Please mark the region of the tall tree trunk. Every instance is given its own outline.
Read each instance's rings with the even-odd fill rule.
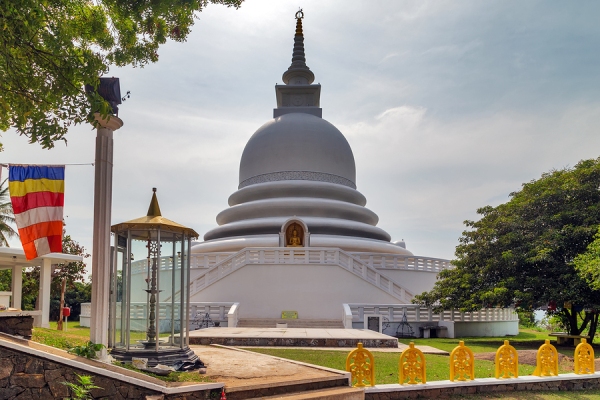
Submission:
[[[65,302],[66,282],[66,278],[63,278],[62,280],[60,298],[59,314],[59,318],[57,322],[57,330],[63,330],[63,310]]]
[[[589,343],[591,344],[593,342],[595,334],[597,329],[598,323],[599,313],[595,310],[590,313],[593,313],[589,331],[590,339]]]
[[[573,309],[569,309],[563,308],[563,313],[565,314],[568,324],[568,333],[572,335],[578,335],[580,334],[580,330],[577,323],[577,314]]]

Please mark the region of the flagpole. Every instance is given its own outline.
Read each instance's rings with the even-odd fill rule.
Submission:
[[[108,346],[109,295],[110,291],[110,234],[112,193],[113,159],[113,132],[123,126],[123,121],[114,115],[104,118],[99,114],[95,114],[96,121],[98,122],[97,131],[95,155],[94,212],[93,248],[92,255],[92,291],[90,329],[90,340],[94,343]],[[101,359],[106,358],[106,348],[100,354]]]

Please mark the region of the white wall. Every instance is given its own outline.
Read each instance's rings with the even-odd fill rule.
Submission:
[[[312,264],[298,265],[263,265],[249,264],[208,287],[191,298],[191,302],[240,302],[240,318],[279,318],[283,310],[297,310],[301,319],[341,319],[343,303],[399,303],[397,299],[384,291],[338,266]]]

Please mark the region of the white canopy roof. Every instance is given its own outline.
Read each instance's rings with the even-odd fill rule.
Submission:
[[[83,261],[83,257],[78,255],[65,254],[61,253],[51,253],[28,261],[26,258],[23,250],[19,248],[0,247],[0,269],[12,268],[14,266],[29,267],[42,265],[44,259],[49,259],[53,263],[65,263]]]

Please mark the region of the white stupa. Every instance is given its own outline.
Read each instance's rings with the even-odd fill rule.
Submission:
[[[276,86],[277,105],[271,118],[250,137],[241,157],[238,190],[229,197],[229,207],[217,215],[218,226],[205,234],[204,241],[192,246],[191,252],[177,252],[161,256],[156,279],[162,287],[172,287],[157,296],[155,307],[161,320],[180,319],[175,304],[183,297],[190,300],[187,310],[190,330],[215,326],[274,328],[284,322],[291,328],[367,328],[398,337],[428,336],[432,332],[449,336],[494,336],[518,334],[518,315],[511,309],[484,309],[471,313],[449,310],[438,313],[427,307],[410,303],[414,296],[432,288],[440,271],[451,267],[447,260],[415,255],[406,249],[403,241],[392,242],[389,234],[377,226],[379,217],[366,206],[366,197],[357,190],[355,159],[347,140],[335,126],[323,119],[320,104],[320,85],[313,83],[315,74],[306,66],[302,28],[302,13],[298,12],[292,64],[283,75],[284,84]],[[144,328],[152,305],[148,293],[151,280],[148,249],[131,247],[131,257],[123,257],[117,263],[117,270],[131,268],[130,292],[131,300],[128,304],[131,322]],[[185,259],[189,260],[189,286],[185,275],[180,281],[172,278]],[[215,343],[226,343],[246,331],[233,329]],[[256,335],[266,333],[261,329],[241,341],[246,345],[261,345]],[[83,304],[81,323],[89,326],[90,304]],[[281,345],[313,345],[297,337],[288,344],[285,337]],[[171,332],[175,326],[159,324],[160,333]],[[208,329],[204,338],[212,344],[214,330]]]
[[[415,294],[431,289],[439,270],[448,267],[448,261],[415,256],[405,248],[404,241],[392,242],[389,234],[377,226],[379,217],[366,206],[366,197],[356,189],[356,168],[352,150],[343,134],[331,123],[323,119],[320,104],[321,84],[313,84],[315,74],[306,66],[301,12],[298,13],[291,66],[283,74],[283,85],[276,85],[277,106],[271,119],[258,129],[248,141],[241,157],[238,190],[229,197],[229,207],[216,216],[218,226],[206,233],[203,241],[192,248],[193,264],[191,302],[239,302],[240,318],[279,318],[283,310],[296,310],[299,318],[316,319],[339,318],[345,303],[407,304]]]

